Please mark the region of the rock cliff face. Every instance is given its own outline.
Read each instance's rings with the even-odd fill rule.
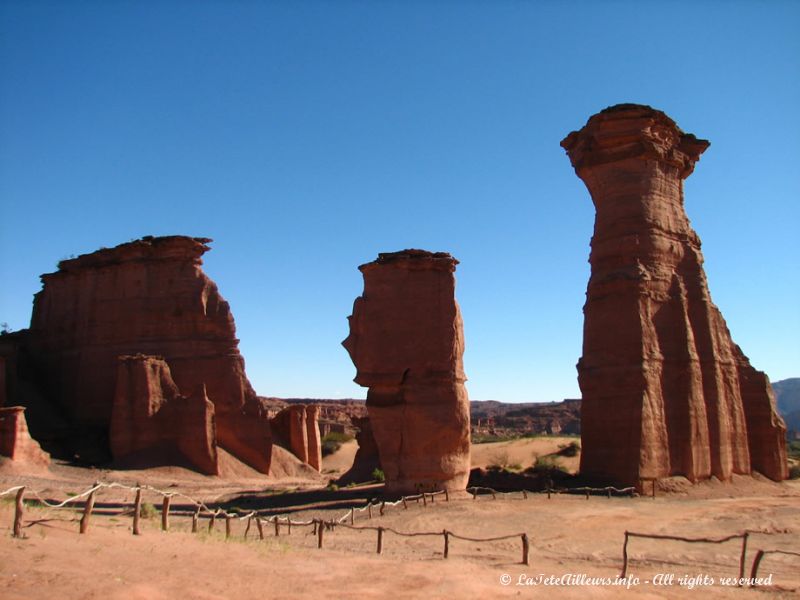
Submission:
[[[168,364],[162,358],[140,354],[135,356],[123,356],[119,358],[117,379],[110,428],[110,446],[115,462],[129,466],[151,466],[161,464],[187,464],[206,474],[218,475],[214,406],[206,396],[203,384],[189,397],[182,395],[173,380]]]
[[[0,407],[0,455],[5,456],[23,465],[28,465],[36,467],[47,467],[50,463],[50,456],[40,448],[39,444],[30,436],[25,417],[25,408],[17,406],[18,407]]]
[[[344,485],[354,482],[362,482],[372,480],[373,470],[382,468],[378,449],[372,429],[369,417],[364,417],[353,417],[353,424],[357,429],[355,438],[358,446],[351,468],[338,480],[337,484]]]
[[[117,357],[139,353],[164,357],[178,389],[191,393],[203,386],[216,411],[217,444],[264,474],[269,471],[271,448],[269,424],[265,413],[245,375],[243,358],[239,354],[234,322],[227,302],[221,297],[215,284],[203,273],[201,255],[207,251],[209,239],[178,236],[146,238],[60,262],[58,272],[42,275],[43,289],[35,297],[30,333],[32,353],[36,357],[50,396],[56,399],[71,420],[75,438],[92,440],[92,450],[101,454],[110,422],[117,375]]]
[[[420,250],[407,250],[399,252],[380,254],[377,260],[359,267],[364,277],[364,293],[355,301],[350,323],[350,336],[343,342],[357,369],[355,382],[368,388],[367,405],[370,421],[386,478],[386,490],[391,493],[407,493],[421,490],[464,489],[469,475],[470,461],[470,429],[469,406],[462,361],[464,346],[461,315],[455,299],[455,270],[457,261],[447,253],[433,253]]]
[[[775,408],[774,398],[766,376],[752,368],[738,346],[733,343],[725,322],[709,295],[698,238],[685,214],[682,184],[709,143],[681,131],[664,113],[642,105],[616,105],[590,118],[584,128],[567,136],[562,142],[577,173],[587,186],[597,211],[590,260],[592,270],[585,307],[583,355],[578,364],[579,382],[583,395],[581,472],[587,476],[636,486],[640,479],[682,474],[693,481],[715,476],[726,481],[734,473],[760,472],[776,481],[786,478],[785,427]]]
[[[321,452],[322,448],[319,427],[319,407],[314,405],[293,404],[284,408],[272,418],[271,425],[273,436],[273,442],[281,444],[304,463],[308,464],[317,471],[321,471],[322,457]]]

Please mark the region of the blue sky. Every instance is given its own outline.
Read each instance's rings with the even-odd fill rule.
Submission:
[[[15,329],[27,327],[39,274],[53,271],[58,260],[147,235],[187,234],[215,239],[204,266],[232,307],[249,377],[261,395],[364,398],[365,390],[352,383],[355,370],[340,342],[347,336],[347,317],[363,285],[357,266],[383,252],[412,247],[451,252],[459,259],[457,295],[465,320],[467,386],[473,400],[546,401],[579,396],[575,365],[580,354],[589,247],[594,215],[589,195],[558,143],[604,107],[621,102],[643,102],[665,111],[685,130],[712,141],[685,187],[687,212],[702,241],[711,293],[742,351],[774,380],[800,375],[800,35],[800,2],[510,2],[378,1],[208,2],[4,2],[0,8],[0,319]]]

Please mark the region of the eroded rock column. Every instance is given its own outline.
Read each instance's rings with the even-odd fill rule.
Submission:
[[[722,315],[710,299],[699,241],[684,211],[683,182],[710,143],[683,132],[666,114],[646,106],[625,104],[611,107],[590,118],[585,127],[561,141],[576,171],[589,190],[597,212],[590,259],[591,271],[585,310],[583,354],[578,364],[579,382],[583,394],[581,472],[590,477],[635,486],[640,479],[682,475],[694,481],[714,476],[726,480],[734,473],[750,473],[752,468],[777,481],[786,478],[785,430],[765,375],[754,369],[732,340]]]
[[[414,250],[380,254],[377,260],[359,267],[364,277],[364,293],[355,301],[350,323],[350,335],[343,343],[357,368],[356,383],[369,388],[367,399],[368,413],[386,479],[386,490],[390,493],[412,493],[422,490],[464,490],[469,474],[470,464],[469,405],[462,360],[464,345],[462,321],[455,295],[455,269],[458,261],[448,254]]]
[[[48,453],[44,452],[36,441],[30,436],[25,417],[25,408],[18,406],[13,407],[0,407],[0,455],[8,457],[24,466],[41,467],[47,467],[50,463],[50,457]]]
[[[206,396],[205,388],[202,384],[192,396],[183,396],[172,378],[169,367],[162,357],[140,355],[119,357],[117,381],[109,435],[111,451],[116,462],[129,467],[148,467],[175,464],[186,464],[206,474],[219,475],[214,406]]]
[[[44,386],[72,422],[71,442],[84,459],[96,461],[107,459],[107,437],[116,385],[118,356],[141,354],[163,356],[180,391],[191,393],[203,386],[215,408],[217,444],[264,474],[270,472],[271,440],[268,417],[246,376],[231,310],[213,281],[203,272],[201,256],[209,249],[209,239],[178,236],[144,238],[60,262],[58,272],[42,275],[43,289],[35,297],[30,331],[32,355],[36,357]]]

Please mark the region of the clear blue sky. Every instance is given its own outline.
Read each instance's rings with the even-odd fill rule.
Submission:
[[[0,9],[0,319],[15,329],[27,327],[40,273],[53,271],[58,260],[147,235],[185,234],[215,239],[204,266],[232,307],[249,377],[261,395],[364,398],[365,390],[352,383],[355,370],[342,346],[353,301],[363,288],[358,266],[381,252],[413,247],[450,252],[459,259],[457,296],[465,316],[467,386],[473,399],[547,401],[579,396],[575,364],[580,355],[589,248],[594,216],[589,195],[558,143],[603,107],[622,102],[646,103],[665,111],[685,130],[712,141],[686,186],[687,212],[702,240],[712,296],[745,354],[774,380],[800,375],[800,2],[781,2],[515,2],[509,1],[49,2],[3,0]]]

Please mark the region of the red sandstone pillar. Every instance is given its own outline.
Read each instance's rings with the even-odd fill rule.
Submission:
[[[777,460],[761,460],[774,479],[784,478],[775,465],[781,455],[781,423],[769,394],[749,398],[755,418],[747,419],[740,378],[742,360],[752,369],[732,340],[721,314],[711,300],[704,272],[700,243],[684,211],[683,182],[709,143],[683,131],[664,113],[643,105],[613,106],[590,118],[585,127],[561,141],[579,177],[584,181],[595,205],[596,217],[590,258],[591,272],[585,307],[583,354],[578,364],[579,382],[583,394],[581,472],[587,476],[634,486],[640,479],[682,474],[693,481],[713,476],[726,480],[734,473],[750,473],[752,456],[764,455],[763,441],[754,449],[751,432],[756,424],[770,445],[765,454],[778,456]]]

